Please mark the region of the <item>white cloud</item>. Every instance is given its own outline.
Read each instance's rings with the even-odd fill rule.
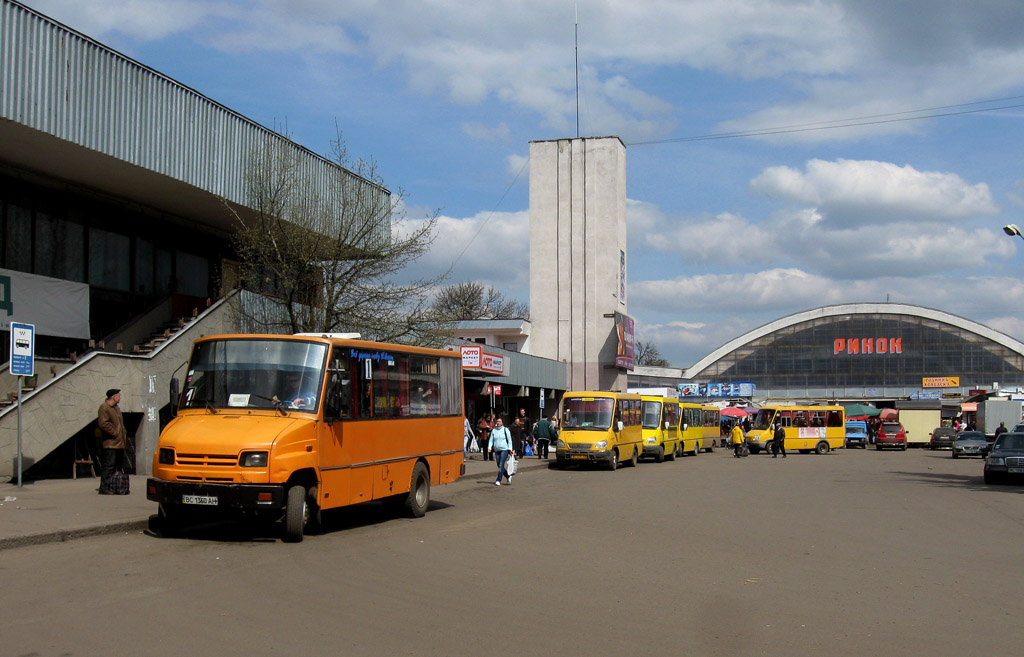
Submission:
[[[438,217],[436,238],[427,254],[408,268],[407,276],[414,277],[423,273],[430,275],[450,270],[450,282],[478,281],[486,285],[493,285],[509,298],[528,302],[529,288],[529,211],[502,213],[481,213],[469,218]],[[410,219],[410,228],[420,224],[423,219]]]
[[[506,173],[512,180],[517,178],[521,181],[529,182],[529,157],[513,154],[506,157]]]
[[[816,207],[827,219],[847,223],[878,223],[896,220],[923,219],[927,220],[960,219],[999,213],[999,207],[994,203],[987,183],[970,184],[954,173],[921,172],[909,165],[899,166],[888,162],[844,160],[830,161],[814,159],[807,162],[803,172],[784,166],[769,167],[751,181],[751,192]]]
[[[488,126],[482,123],[476,122],[467,122],[462,125],[463,132],[472,139],[479,141],[506,141],[510,136],[510,130],[508,125],[503,122],[493,126]]]

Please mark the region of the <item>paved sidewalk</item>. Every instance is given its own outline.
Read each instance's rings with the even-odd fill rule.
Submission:
[[[21,489],[15,483],[0,483],[0,550],[20,546],[64,541],[79,537],[122,532],[141,531],[147,527],[149,516],[156,512],[156,504],[146,499],[145,489],[146,475],[132,475],[130,496],[98,495],[99,478],[59,479],[24,481]],[[493,479],[496,473],[496,463],[483,461],[478,454],[471,454],[466,463],[466,480],[482,480]],[[549,461],[528,457],[520,460],[520,470],[546,469],[554,460],[553,452]]]

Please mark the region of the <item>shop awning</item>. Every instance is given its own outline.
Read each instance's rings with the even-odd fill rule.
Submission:
[[[971,402],[969,403],[961,403],[960,407],[962,411],[973,412],[977,411],[977,402]]]

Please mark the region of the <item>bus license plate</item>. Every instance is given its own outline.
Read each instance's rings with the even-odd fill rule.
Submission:
[[[216,496],[202,495],[182,495],[182,503],[192,505],[207,505],[216,506],[218,503],[218,499]]]
[[[570,458],[575,459],[588,459],[587,455],[577,454],[575,455],[571,455]]]

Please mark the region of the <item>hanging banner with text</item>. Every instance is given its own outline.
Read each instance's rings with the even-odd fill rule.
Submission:
[[[89,339],[89,287],[85,284],[4,269],[0,269],[0,329],[11,331],[11,317],[32,321],[37,335],[72,338]]]

